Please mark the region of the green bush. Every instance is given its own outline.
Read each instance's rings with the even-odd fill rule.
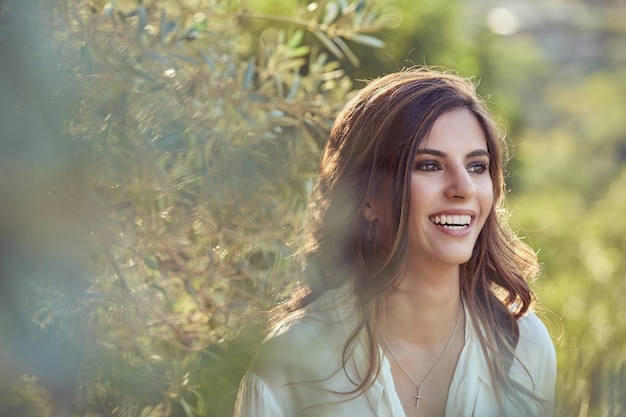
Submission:
[[[385,20],[365,2],[329,2],[323,7],[298,9],[293,17],[256,13],[225,1],[68,1],[6,4],[4,44],[9,45],[23,30],[29,39],[14,49],[11,59],[23,59],[29,65],[12,79],[28,76],[45,88],[28,97],[15,92],[16,103],[32,105],[30,118],[51,117],[57,125],[33,130],[23,136],[39,156],[46,145],[58,160],[40,166],[41,175],[33,179],[38,188],[17,199],[15,190],[26,183],[12,167],[2,167],[5,190],[16,202],[5,210],[18,218],[27,200],[39,209],[28,215],[42,221],[10,226],[15,238],[29,247],[18,253],[5,296],[20,298],[21,307],[4,306],[8,314],[18,312],[22,324],[2,329],[13,337],[26,329],[32,333],[4,342],[3,351],[20,358],[2,378],[9,399],[2,415],[29,415],[222,416],[232,413],[235,389],[263,332],[264,318],[259,312],[274,304],[296,280],[290,263],[322,145],[334,116],[354,86],[342,68],[347,59],[357,63],[349,45],[357,41],[375,48],[383,44],[370,34],[382,28]],[[11,103],[6,106],[19,121],[11,125],[20,133],[28,122]],[[33,241],[39,241],[38,254],[28,261],[25,255]],[[57,205],[58,217],[53,218],[43,196]],[[72,259],[76,264],[73,283],[65,276]],[[41,359],[41,367],[24,366],[33,356]],[[45,257],[58,248],[58,266]],[[53,224],[46,242],[39,227]],[[29,352],[19,350],[34,341],[41,343]],[[43,393],[33,405],[34,386]],[[27,44],[37,48],[32,55],[21,48]],[[17,269],[21,288],[12,288]],[[58,362],[63,372],[42,363]],[[25,272],[23,263],[33,264],[33,271]],[[49,105],[38,105],[43,97]]]

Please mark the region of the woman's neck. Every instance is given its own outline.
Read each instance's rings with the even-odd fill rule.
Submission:
[[[428,274],[418,273],[408,273],[404,275],[397,289],[385,298],[380,324],[388,338],[403,342],[426,347],[437,348],[448,339],[450,329],[461,315],[459,268],[453,267],[436,271],[430,270]]]

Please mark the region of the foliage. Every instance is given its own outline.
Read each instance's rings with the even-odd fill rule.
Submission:
[[[377,47],[383,44],[372,35],[385,21],[365,2],[328,2],[322,11],[299,9],[294,18],[253,12],[223,1],[64,1],[45,9],[41,3],[25,10],[12,3],[6,6],[14,19],[7,24],[17,32],[18,17],[29,16],[31,24],[51,34],[36,47],[56,50],[56,59],[27,57],[29,68],[46,65],[33,69],[33,79],[48,73],[56,74],[53,90],[44,94],[56,111],[54,119],[65,122],[51,131],[35,131],[23,138],[36,146],[42,134],[53,137],[53,154],[62,155],[58,176],[42,183],[33,199],[38,204],[43,193],[59,203],[58,228],[51,232],[50,239],[61,236],[66,225],[76,224],[66,243],[77,252],[59,255],[60,268],[48,269],[53,281],[64,272],[69,257],[90,260],[77,269],[73,297],[68,296],[69,285],[48,284],[33,274],[23,273],[25,288],[7,290],[25,301],[36,287],[37,296],[18,311],[36,339],[44,333],[56,337],[32,352],[17,354],[19,346],[8,343],[5,349],[23,360],[15,366],[14,375],[31,374],[42,389],[51,391],[51,407],[31,412],[35,415],[63,415],[70,410],[81,415],[148,416],[220,416],[232,413],[233,396],[241,375],[262,334],[263,315],[254,312],[269,308],[296,281],[275,278],[297,276],[291,261],[321,147],[336,112],[354,86],[342,68],[342,59],[357,61],[348,44],[358,42]],[[45,353],[61,364],[74,360],[67,368],[64,395],[53,395],[61,381],[47,380],[41,368],[26,369],[27,358]],[[39,270],[52,266],[40,258],[56,246],[48,241],[31,263]],[[280,23],[258,34],[250,22],[261,19]],[[17,385],[11,395],[26,408],[31,401]],[[23,242],[22,232],[33,226],[25,223],[13,233]],[[45,115],[49,110],[35,106],[31,116]],[[32,104],[40,98],[36,95],[20,100]],[[9,212],[17,216],[22,199]],[[6,168],[4,174],[13,178],[15,171]],[[316,41],[304,37],[309,30]],[[7,335],[22,329],[10,327]]]
[[[626,268],[619,249],[625,247],[623,222],[617,220],[624,212],[626,205],[623,197],[626,190],[626,172],[624,167],[609,187],[606,195],[586,208],[580,194],[559,190],[542,190],[532,195],[517,196],[514,200],[516,218],[519,223],[528,225],[527,234],[534,247],[539,248],[544,268],[539,286],[543,316],[556,340],[559,375],[557,389],[557,416],[577,415],[586,416],[606,415],[621,416],[626,407],[623,394],[626,383],[626,364],[623,353],[626,348],[626,323],[621,312],[624,307],[623,295],[626,290],[623,278]]]
[[[510,203],[517,223],[523,225],[531,244],[538,249],[543,268],[540,290],[543,306],[553,314],[545,315],[558,342],[559,377],[557,393],[558,415],[600,416],[622,416],[626,406],[623,394],[626,384],[626,364],[623,353],[626,349],[626,323],[620,312],[624,307],[626,265],[621,254],[625,246],[623,214],[626,210],[626,167],[623,156],[625,122],[620,116],[623,98],[623,71],[594,73],[575,85],[554,86],[545,92],[551,117],[546,117],[549,125],[527,129],[519,141],[524,144],[517,148],[516,158],[519,162],[516,183]],[[602,108],[603,112],[589,112],[590,108]],[[575,101],[573,97],[586,97]]]

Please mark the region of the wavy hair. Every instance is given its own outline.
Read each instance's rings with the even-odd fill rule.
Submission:
[[[353,382],[356,388],[349,393],[357,394],[371,387],[380,371],[380,361],[375,323],[383,299],[396,287],[409,252],[408,234],[411,174],[417,149],[440,116],[454,110],[467,109],[476,117],[483,131],[491,158],[489,170],[493,185],[494,204],[479,235],[471,257],[460,269],[461,296],[474,322],[481,324],[480,340],[500,402],[506,395],[525,408],[524,396],[535,396],[510,378],[509,373],[519,336],[517,320],[533,307],[535,299],[528,282],[536,277],[539,270],[536,254],[516,236],[507,223],[507,214],[502,204],[505,193],[504,165],[508,158],[507,144],[486,106],[476,93],[476,84],[459,76],[426,68],[416,68],[387,75],[370,82],[353,97],[338,115],[332,128],[321,159],[319,179],[314,188],[310,204],[310,221],[302,251],[305,268],[305,285],[287,302],[274,311],[273,319],[287,317],[307,305],[328,289],[335,288],[348,281],[353,286],[361,319],[344,346],[343,361],[345,366],[360,336],[365,337],[369,358],[364,379]],[[366,202],[373,200],[386,203],[378,220],[370,224],[362,214]]]

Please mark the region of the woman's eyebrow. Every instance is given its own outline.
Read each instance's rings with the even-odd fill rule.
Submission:
[[[422,149],[418,149],[416,153],[416,155],[420,155],[424,154],[436,156],[444,158],[448,156],[445,152],[438,150],[428,148],[424,148]]]
[[[416,155],[423,155],[423,154],[436,156],[438,157],[445,158],[449,155],[442,151],[434,149],[429,148],[417,149]],[[471,158],[481,156],[485,156],[489,158],[491,157],[490,153],[485,149],[478,149],[473,151],[466,154],[466,158]]]
[[[480,156],[485,156],[489,158],[491,157],[490,153],[485,149],[478,149],[471,152],[466,155],[466,158],[470,158]]]

